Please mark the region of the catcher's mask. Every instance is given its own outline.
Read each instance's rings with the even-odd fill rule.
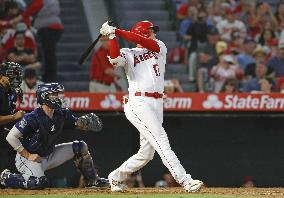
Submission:
[[[10,87],[15,90],[15,89],[20,87],[22,80],[22,66],[17,63],[13,62],[5,62],[0,65],[0,74],[7,77],[9,79]]]
[[[42,84],[38,86],[38,89],[36,93],[37,99],[37,103],[41,105],[45,104],[46,105],[52,109],[60,109],[64,107],[64,86],[58,83],[45,83],[47,84]]]

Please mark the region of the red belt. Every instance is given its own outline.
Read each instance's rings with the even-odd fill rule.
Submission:
[[[158,92],[152,92],[154,93],[146,92],[137,92],[136,91],[135,96],[142,96],[143,95],[147,97],[152,97],[156,99],[163,98],[163,94],[162,94]]]

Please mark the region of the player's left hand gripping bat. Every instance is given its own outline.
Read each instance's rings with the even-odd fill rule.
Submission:
[[[96,45],[102,36],[102,34],[99,34],[98,36],[90,46],[89,44],[89,47],[85,49],[81,55],[79,60],[78,62],[79,64],[83,64],[86,59],[90,53]],[[109,21],[108,24],[112,26],[114,25],[113,21]]]

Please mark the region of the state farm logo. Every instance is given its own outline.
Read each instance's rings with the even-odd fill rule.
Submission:
[[[207,99],[202,103],[202,104],[205,109],[211,109],[213,108],[218,109],[222,108],[223,104],[223,102],[219,100],[219,99],[217,95],[208,95]]]
[[[178,97],[170,98],[172,97],[168,97],[164,99],[164,103],[163,104],[165,109],[190,109],[192,106],[192,99],[189,97]]]
[[[70,96],[72,97],[65,97],[64,100],[64,106],[69,108],[72,109],[88,109],[90,105],[90,98],[88,97],[74,97]],[[37,107],[38,107],[37,100],[35,94],[24,94],[22,103],[18,103],[17,106],[18,107],[22,109],[33,109]]]
[[[121,102],[117,100],[115,95],[111,94],[107,95],[106,95],[104,100],[100,102],[101,107],[105,109],[109,108],[113,108],[116,109],[120,107],[121,106]]]

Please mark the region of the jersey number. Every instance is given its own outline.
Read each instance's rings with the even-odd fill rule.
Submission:
[[[155,75],[158,76],[160,76],[160,73],[158,64],[154,64],[153,66],[154,72],[155,70]]]

